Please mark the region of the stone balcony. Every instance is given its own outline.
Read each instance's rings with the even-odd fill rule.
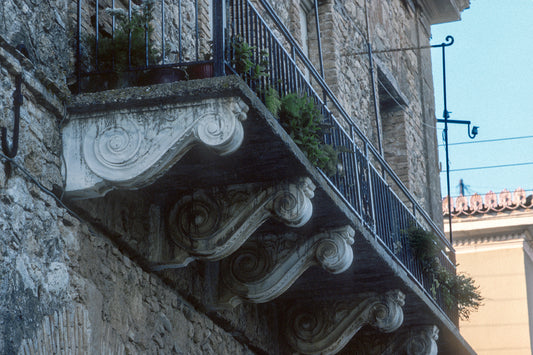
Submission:
[[[227,312],[242,303],[274,303],[283,317],[285,340],[293,349],[303,353],[333,353],[365,344],[364,339],[382,339],[371,347],[378,353],[398,353],[418,344],[426,344],[423,354],[436,354],[436,349],[445,354],[468,354],[474,352],[459,334],[457,328],[409,270],[349,205],[322,173],[313,166],[259,99],[238,76],[224,77],[78,95],[68,105],[68,118],[63,126],[64,174],[66,181],[66,195],[79,214],[108,235],[140,264],[165,278],[182,292],[187,292],[215,316],[223,318]],[[189,271],[191,262],[203,270],[200,274]],[[201,278],[204,292],[192,290]]]

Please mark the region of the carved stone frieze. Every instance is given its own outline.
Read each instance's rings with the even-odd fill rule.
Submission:
[[[171,208],[168,219],[169,233],[171,238],[181,248],[176,254],[174,262],[185,265],[196,258],[211,260],[218,260],[226,257],[239,248],[268,218],[272,217],[292,227],[299,227],[305,224],[311,217],[313,208],[311,201],[314,195],[315,184],[308,178],[301,178],[295,183],[284,182],[277,185],[264,188],[254,185],[242,185],[229,187],[224,189],[206,190],[199,190],[190,195],[184,196]]]
[[[221,286],[219,303],[223,306],[235,306],[244,301],[256,303],[267,302],[277,297],[289,288],[305,270],[314,265],[319,265],[329,272],[336,274],[344,271],[351,265],[353,258],[352,244],[355,231],[349,225],[341,228],[329,230],[310,237],[306,237],[292,233],[262,236],[248,241],[232,255],[222,261],[221,272]]]
[[[174,165],[196,144],[203,143],[221,155],[232,153],[239,147],[243,139],[243,129],[241,121],[246,119],[248,107],[240,98],[231,97],[220,99],[208,99],[196,102],[166,104],[161,106],[138,107],[71,114],[63,130],[63,149],[65,160],[63,167],[63,175],[66,181],[65,191],[70,197],[79,198],[99,197],[114,188],[135,189],[149,185]]]
[[[365,325],[370,325],[382,332],[392,332],[399,328],[403,321],[403,307],[405,298],[404,294],[398,290],[394,290],[382,295],[374,294],[362,295],[353,301],[333,302],[308,305],[298,305],[288,310],[286,336],[289,344],[298,352],[305,354],[334,354],[341,350],[358,331]]]

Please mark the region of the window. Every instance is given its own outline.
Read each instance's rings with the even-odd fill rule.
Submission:
[[[301,38],[302,50],[306,56],[309,56],[309,17],[312,13],[314,6],[314,0],[300,0],[299,15]]]

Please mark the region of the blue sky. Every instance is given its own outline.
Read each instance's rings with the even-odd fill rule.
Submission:
[[[447,103],[450,119],[467,120],[480,127],[478,136],[473,140],[468,138],[466,125],[450,125],[449,138],[450,170],[513,164],[532,163],[528,165],[498,168],[456,171],[450,173],[451,196],[458,195],[458,184],[461,177],[469,188],[466,195],[475,193],[484,194],[491,190],[497,193],[506,188],[512,192],[519,187],[533,191],[533,0],[471,0],[470,8],[462,12],[462,21],[432,26],[432,44],[443,43],[447,35],[453,35],[455,43],[446,49]],[[441,49],[432,49],[436,112],[437,118],[443,118],[442,68]],[[439,147],[440,160],[443,170],[441,174],[441,192],[446,196],[446,180],[444,147]],[[439,123],[437,127],[439,144],[443,144],[442,131],[444,125]],[[525,136],[529,138],[487,142],[482,141]],[[452,145],[461,142],[470,142],[466,144]]]

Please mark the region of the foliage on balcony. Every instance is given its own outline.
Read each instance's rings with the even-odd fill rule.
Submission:
[[[443,299],[446,306],[451,309],[457,307],[460,318],[464,320],[468,320],[471,312],[477,310],[482,304],[483,298],[480,293],[479,286],[474,285],[474,280],[469,276],[465,274],[455,274],[443,267],[438,256],[441,252],[441,248],[437,245],[437,238],[434,234],[419,227],[412,227],[407,231],[410,248],[411,247],[414,256],[422,266],[423,270],[430,276],[432,283],[431,290],[432,296],[436,299],[439,294]]]
[[[241,36],[236,36],[231,43],[231,48],[233,53],[232,62],[237,73],[244,77],[253,81],[256,81],[269,76],[268,69],[268,53],[264,50],[259,51],[257,58],[254,58],[254,53],[258,50],[256,46],[249,45]]]
[[[117,20],[117,27],[112,37],[104,36],[97,41],[94,33],[86,37],[86,41],[90,50],[90,55],[101,71],[111,70],[120,72],[126,70],[130,67],[141,67],[149,63],[155,62],[158,53],[150,39],[154,31],[151,21],[153,22],[154,0],[143,0],[141,4],[132,8],[131,17],[126,10],[119,8],[107,8],[105,12]],[[93,44],[97,42],[98,51]]]
[[[331,145],[323,144],[320,138],[323,128],[323,116],[311,98],[294,93],[285,95],[282,99],[279,114],[280,123],[289,134],[295,143],[303,150],[310,162],[321,169],[329,176],[334,175],[337,171],[337,153]]]

